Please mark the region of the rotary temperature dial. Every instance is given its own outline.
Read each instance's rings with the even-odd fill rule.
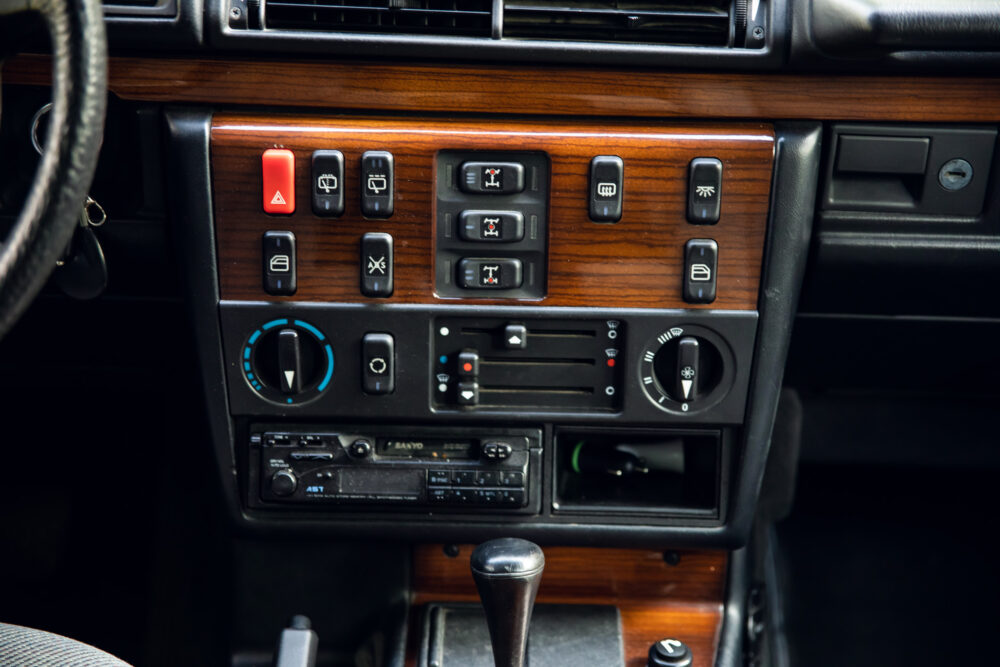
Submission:
[[[268,400],[286,405],[301,404],[317,397],[329,387],[333,375],[334,359],[332,347],[325,335],[315,326],[303,320],[280,318],[268,322],[252,333],[244,346],[242,358],[244,376],[252,388],[262,397]]]
[[[704,408],[718,402],[725,393],[726,377],[724,355],[725,344],[716,334],[702,327],[690,325],[674,327],[662,333],[644,349],[640,365],[640,377],[643,389],[648,398],[658,407],[666,411],[686,413]]]

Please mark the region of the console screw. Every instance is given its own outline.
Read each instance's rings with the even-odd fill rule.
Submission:
[[[760,40],[764,38],[764,29],[760,26],[756,26],[752,31],[752,35],[755,39]]]
[[[241,18],[240,17],[242,13],[240,8],[238,7],[232,7],[231,11],[230,12],[232,18],[235,19]]]
[[[447,544],[443,546],[443,551],[446,556],[450,558],[454,558],[458,557],[460,550],[459,546],[455,544]]]
[[[663,553],[663,558],[666,563],[671,566],[675,566],[679,564],[681,559],[680,554],[675,551],[667,551]]]

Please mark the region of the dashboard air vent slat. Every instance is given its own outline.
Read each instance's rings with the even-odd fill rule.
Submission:
[[[658,2],[639,2],[624,0],[590,1],[582,0],[506,0],[504,7],[504,37],[686,45],[727,46],[730,34],[730,0],[669,0]]]
[[[492,0],[264,0],[266,28],[283,29],[455,35],[490,36],[492,23]]]

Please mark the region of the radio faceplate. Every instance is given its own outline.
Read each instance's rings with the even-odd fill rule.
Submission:
[[[251,506],[298,505],[322,505],[326,511],[343,504],[356,512],[360,506],[376,510],[415,510],[532,512],[538,503],[537,481],[541,452],[541,431],[528,429],[450,429],[391,427],[327,427],[252,425],[249,438],[250,464],[255,482],[250,499]]]

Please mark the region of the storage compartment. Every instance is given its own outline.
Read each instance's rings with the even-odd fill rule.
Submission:
[[[553,511],[563,513],[631,513],[717,517],[721,506],[720,491],[725,470],[724,441],[722,432],[707,430],[580,429],[559,429],[555,436],[554,495]]]

